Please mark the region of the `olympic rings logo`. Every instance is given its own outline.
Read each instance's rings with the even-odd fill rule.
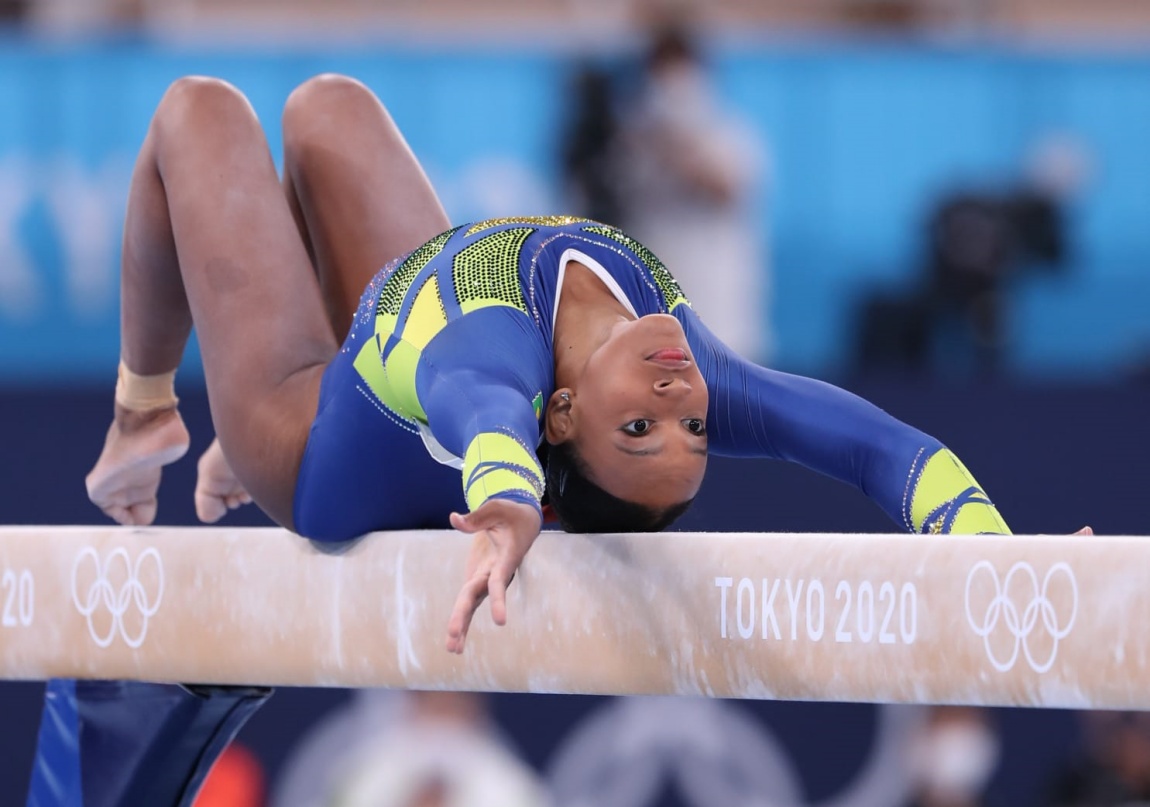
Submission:
[[[985,560],[976,564],[969,572],[965,590],[965,609],[969,625],[976,635],[982,638],[991,664],[1002,673],[1013,668],[1021,651],[1032,669],[1038,673],[1045,673],[1053,666],[1060,642],[1068,636],[1075,622],[1078,609],[1078,589],[1074,573],[1066,562],[1055,563],[1046,574],[1040,587],[1037,574],[1031,565],[1022,561],[1015,563],[1001,582],[993,565]],[[971,583],[984,571],[990,576],[994,593],[981,620],[976,620],[971,609]],[[1069,616],[1064,625],[1054,604],[1049,596],[1050,585],[1057,575],[1064,576],[1069,584],[1072,596]],[[1013,640],[1013,648],[1007,659],[1001,659],[995,652],[990,638],[998,626],[1000,619]],[[1040,620],[1043,627],[1052,640],[1048,658],[1037,660],[1030,647],[1030,640]],[[1016,578],[1029,582],[1029,599],[1021,611],[1011,595],[1011,585]]]
[[[110,646],[118,633],[130,648],[139,648],[145,640],[149,621],[158,611],[164,592],[164,577],[162,563],[158,552],[153,548],[144,549],[133,564],[126,549],[117,547],[108,556],[105,564],[93,547],[86,547],[75,559],[72,570],[72,600],[79,613],[86,619],[91,637],[99,647],[105,648]],[[150,559],[155,565],[155,595],[142,582],[141,574],[145,561]],[[81,599],[78,573],[82,567],[94,565],[95,576]],[[138,625],[132,630],[125,624],[125,617],[133,606],[139,615]],[[110,625],[104,630],[98,629],[95,616],[105,611],[111,615]],[[118,586],[112,582],[112,573],[116,564],[122,564],[123,580],[117,575]]]

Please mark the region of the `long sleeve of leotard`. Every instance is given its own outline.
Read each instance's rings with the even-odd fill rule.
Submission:
[[[544,488],[544,474],[535,452],[539,437],[543,401],[549,393],[550,369],[547,352],[531,332],[526,318],[507,308],[494,308],[469,314],[424,349],[424,368],[417,379],[418,394],[433,438],[450,454],[461,459],[463,490],[469,510],[473,511],[490,498],[509,499],[539,507]]]
[[[707,423],[709,450],[719,455],[774,458],[794,462],[859,488],[898,524],[913,532],[982,533],[1007,534],[1009,529],[991,501],[957,457],[937,440],[900,421],[857,396],[826,383],[757,366],[733,353],[705,328],[694,313],[680,305],[674,312],[683,324],[711,394]]]

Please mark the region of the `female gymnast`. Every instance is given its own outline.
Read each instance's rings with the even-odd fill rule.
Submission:
[[[488,594],[496,623],[506,622],[505,589],[544,523],[544,495],[564,529],[583,532],[663,529],[686,508],[700,487],[709,453],[788,459],[857,486],[908,531],[1007,533],[999,513],[957,458],[937,441],[833,385],[757,367],[730,351],[707,330],[658,258],[617,228],[572,217],[529,217],[451,226],[425,174],[379,100],[361,82],[327,74],[295,89],[283,111],[284,171],[280,180],[257,117],[241,92],[220,80],[186,77],[169,88],[154,115],[132,176],[123,247],[121,360],[113,424],[87,484],[90,499],[121,524],[148,524],[154,519],[161,467],[186,452],[189,437],[177,411],[172,380],[194,322],[200,343],[217,442],[200,461],[196,509],[209,522],[250,498],[282,526],[319,541],[343,541],[373,530],[453,526],[474,536],[467,573],[448,626],[447,648],[461,653],[472,615]]]

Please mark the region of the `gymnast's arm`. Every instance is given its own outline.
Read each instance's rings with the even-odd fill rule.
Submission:
[[[447,650],[462,653],[470,621],[482,600],[490,594],[492,616],[497,625],[506,624],[506,588],[540,531],[543,519],[540,504],[544,486],[543,471],[535,454],[543,396],[550,376],[546,353],[521,319],[505,309],[470,313],[424,350],[424,368],[417,377],[417,392],[433,436],[447,450],[462,460],[463,487],[469,514],[452,513],[451,522],[456,529],[474,535],[465,579],[448,624]]]
[[[539,428],[532,401],[512,386],[478,373],[456,371],[441,374],[424,403],[430,429],[438,442],[451,453],[462,458],[463,489],[469,511],[474,511],[492,499],[512,501],[529,506],[542,518],[540,503],[544,486],[543,471],[535,452]]]
[[[760,367],[738,356],[709,332],[690,308],[680,305],[673,311],[683,324],[711,395],[707,424],[709,451],[719,455],[775,458],[797,463],[858,488],[908,532],[1009,534],[1010,530],[988,497],[955,455],[935,439],[893,417],[863,399],[827,383]]]
[[[552,385],[550,353],[525,314],[508,306],[493,306],[468,313],[445,329],[424,348],[422,365],[416,379],[417,394],[434,437],[448,452],[462,460],[463,486],[468,508],[473,511],[492,498],[526,504],[541,515],[540,504],[545,478],[535,451],[539,438],[543,400]]]

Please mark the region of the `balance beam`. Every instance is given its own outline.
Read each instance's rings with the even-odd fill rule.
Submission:
[[[275,528],[165,528],[0,526],[0,679],[91,678],[213,684],[397,688],[501,692],[694,695],[738,698],[1131,709],[1150,709],[1150,539],[1138,537],[677,533],[614,535],[542,534],[508,591],[508,626],[494,627],[486,603],[475,617],[464,656],[444,651],[447,619],[463,578],[471,538],[448,530],[377,533],[332,551]]]

